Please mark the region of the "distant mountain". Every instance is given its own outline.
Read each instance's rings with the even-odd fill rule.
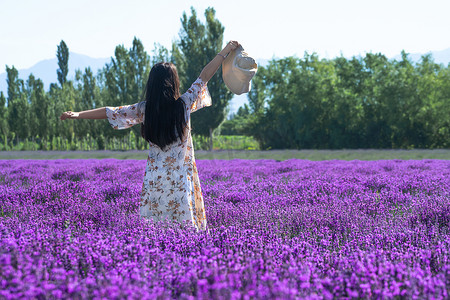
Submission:
[[[28,69],[19,69],[19,78],[26,81],[31,73],[37,78],[39,78],[43,81],[45,90],[48,90],[51,83],[57,83],[57,71],[58,67],[57,62],[57,57],[53,59],[42,60]],[[71,52],[69,54],[69,66],[68,79],[72,81],[75,77],[75,70],[80,69],[83,73],[86,67],[90,67],[95,75],[99,69],[103,68],[106,63],[110,62],[110,58],[92,58],[88,56]],[[7,88],[6,75],[6,69],[5,72],[0,74],[0,91],[3,91],[6,97]],[[13,67],[10,64],[9,67]]]
[[[426,54],[431,54],[433,59],[435,63],[442,64],[446,66],[450,63],[450,48],[447,49],[439,51],[432,51],[425,53],[412,53],[408,54],[408,57],[411,61],[415,62],[419,62],[420,61],[422,56]],[[397,60],[401,60],[401,54],[394,56],[393,59]]]

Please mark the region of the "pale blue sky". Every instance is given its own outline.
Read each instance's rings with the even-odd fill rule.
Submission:
[[[231,0],[211,1],[201,1],[163,0],[159,1],[117,0],[102,1],[86,0],[67,1],[59,0],[0,0],[0,73],[4,72],[4,64],[14,65],[19,69],[30,67],[41,60],[55,57],[56,46],[63,38],[71,51],[94,57],[113,57],[115,45],[123,44],[129,49],[134,36],[139,37],[150,54],[155,42],[170,47],[172,41],[178,37],[181,16],[184,10],[190,15],[190,6],[194,7],[202,20],[205,7],[214,6],[217,17],[225,27],[225,40],[234,39],[240,41],[249,54],[258,59],[294,55],[303,56],[304,51],[316,52],[322,57],[349,56],[373,52],[380,52],[392,57],[404,49],[409,53],[424,52],[449,48],[450,19],[448,15],[450,8],[450,0],[388,0],[369,1],[359,0],[317,0],[235,1]]]

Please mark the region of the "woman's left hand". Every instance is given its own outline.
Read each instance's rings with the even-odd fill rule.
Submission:
[[[78,119],[79,117],[79,113],[77,112],[68,111],[63,113],[62,113],[60,117],[61,120],[70,119]]]

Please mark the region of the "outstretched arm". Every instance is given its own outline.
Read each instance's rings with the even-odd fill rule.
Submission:
[[[237,48],[240,44],[236,41],[230,41],[208,64],[204,67],[199,77],[201,78],[203,82],[208,82],[216,72],[222,63],[228,53]]]
[[[106,110],[105,107],[103,107],[99,108],[85,111],[77,112],[68,111],[61,114],[60,118],[61,120],[70,119],[105,119],[107,118],[106,114]]]

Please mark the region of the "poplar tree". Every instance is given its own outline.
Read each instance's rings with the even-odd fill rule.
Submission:
[[[37,105],[35,89],[36,85],[36,79],[34,75],[30,74],[26,83],[26,96],[29,107],[27,114],[27,124],[30,130],[29,133],[29,137],[34,137],[39,134],[39,128],[38,128],[40,120],[38,119],[38,115],[36,112]]]
[[[116,106],[132,104],[139,102],[143,100],[143,94],[150,69],[150,58],[144,49],[142,42],[134,36],[131,49],[127,50],[124,45],[117,46],[115,50],[115,57],[112,58],[110,63],[105,65],[99,77],[104,81],[104,87],[103,95],[104,105],[109,106]],[[123,136],[129,134],[129,130],[121,131],[113,131],[104,129],[109,136]],[[137,141],[140,137],[140,126],[135,126],[131,128]],[[105,123],[105,126],[109,127],[109,125]]]
[[[214,8],[209,8],[205,9],[206,24],[202,24],[198,19],[195,9],[191,6],[191,15],[189,18],[184,12],[181,21],[182,27],[179,34],[179,40],[174,43],[172,47],[172,56],[180,75],[180,80],[182,92],[186,91],[199,75],[203,67],[211,61],[223,48],[223,38],[224,28],[218,19],[215,18],[215,12]],[[191,122],[193,132],[200,135],[207,137],[209,136],[210,150],[212,150],[212,136],[213,132],[225,119],[228,111],[228,107],[233,94],[228,90],[223,82],[221,66],[214,76],[208,81],[208,88],[212,98],[212,106],[194,113]]]
[[[23,80],[20,80],[18,76],[18,70],[14,66],[10,68],[6,65],[7,76],[8,112],[8,123],[12,132],[14,132],[15,138],[23,138],[27,137],[27,114],[28,104],[26,99],[26,95],[23,93],[24,89],[24,84]]]
[[[69,50],[65,42],[62,39],[60,43],[57,47],[57,54],[58,66],[57,75],[60,88],[54,85],[57,89],[51,92],[54,112],[56,119],[62,111],[69,110],[75,110],[80,100],[79,92],[73,87],[73,82],[67,80],[69,57]],[[74,146],[72,143],[75,133],[76,126],[74,122],[55,123],[54,132],[58,135],[67,137],[73,148]]]
[[[57,75],[58,81],[62,87],[67,80],[68,69],[69,55],[69,50],[66,44],[62,39],[57,49],[57,54],[58,66]]]
[[[6,141],[8,133],[8,124],[7,119],[8,121],[8,114],[7,116],[8,111],[6,105],[6,97],[5,97],[3,92],[1,90],[0,93],[0,133],[2,134],[2,138]]]
[[[44,87],[42,80],[38,79],[34,81],[33,92],[33,101],[32,103],[34,112],[37,120],[38,120],[37,125],[37,133],[44,142],[43,145],[46,145],[47,137],[49,133],[49,124],[52,120],[49,119],[49,105],[48,98],[45,92]]]
[[[81,103],[82,103],[83,110],[87,110],[92,109],[96,106],[96,81],[94,77],[93,73],[90,67],[86,68],[85,67],[85,71],[82,77],[82,99]],[[88,128],[86,128],[86,132],[89,132],[93,136],[97,136],[97,127],[96,120],[86,120],[88,124],[87,123]]]

